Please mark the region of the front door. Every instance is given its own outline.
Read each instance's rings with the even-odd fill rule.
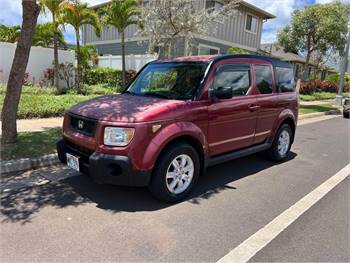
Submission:
[[[223,65],[218,68],[213,82],[211,94],[215,94],[213,91],[219,88],[232,87],[233,91],[233,97],[229,99],[218,99],[212,98],[208,110],[209,117],[208,134],[209,151],[211,156],[218,155],[252,145],[254,141],[254,137],[255,131],[257,110],[256,100],[255,96],[250,95],[252,90],[252,77],[250,65],[234,64]]]

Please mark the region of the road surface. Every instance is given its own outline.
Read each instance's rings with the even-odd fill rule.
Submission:
[[[256,155],[240,159],[210,168],[200,180],[189,200],[176,204],[168,205],[153,199],[147,189],[97,185],[88,178],[61,166],[18,175],[28,179],[38,176],[49,179],[36,186],[2,193],[0,225],[1,243],[1,262],[46,261],[151,261],[177,262],[182,261],[215,262],[221,259],[248,240],[276,218],[336,174],[349,164],[349,147],[350,121],[337,117],[299,126],[297,132],[290,159],[286,162],[278,164],[265,160],[262,156]],[[347,177],[336,185],[295,220],[291,220],[288,226],[260,248],[250,255],[249,260],[253,262],[309,261],[350,261],[350,186],[349,177]]]

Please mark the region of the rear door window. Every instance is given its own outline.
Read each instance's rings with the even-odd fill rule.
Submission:
[[[272,70],[270,66],[260,65],[255,65],[256,85],[257,89],[259,90],[260,94],[269,94],[273,92],[273,86],[272,88],[273,79]]]
[[[293,70],[292,68],[288,68],[276,67],[277,88],[279,91],[280,92],[290,92],[294,91],[295,87],[295,83]]]

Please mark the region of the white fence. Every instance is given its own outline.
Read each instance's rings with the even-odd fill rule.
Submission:
[[[53,68],[53,64],[54,56],[53,49],[40,47],[32,46],[26,71],[29,75],[29,82],[33,83],[37,83],[44,78],[43,72],[48,68]],[[0,42],[0,83],[6,84],[7,83],[13,60],[16,47],[16,44],[12,43],[8,43]],[[71,51],[67,51],[59,50],[59,63],[63,63],[70,62],[74,63],[75,59],[75,54]],[[60,85],[64,86],[66,84],[62,81]]]
[[[126,68],[127,70],[132,69],[138,71],[146,64],[151,61],[155,60],[159,57],[156,55],[148,55],[144,54],[146,55],[130,55],[126,56]],[[109,67],[113,68],[122,69],[122,56],[115,56],[109,55],[111,56],[99,56],[99,60],[98,65],[100,67]]]

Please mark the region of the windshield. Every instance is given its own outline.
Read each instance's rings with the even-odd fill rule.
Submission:
[[[129,87],[126,93],[142,96],[149,96],[167,99],[186,100],[191,99],[203,78],[207,63],[198,63],[183,62],[179,63],[169,63],[149,64],[139,75]]]

